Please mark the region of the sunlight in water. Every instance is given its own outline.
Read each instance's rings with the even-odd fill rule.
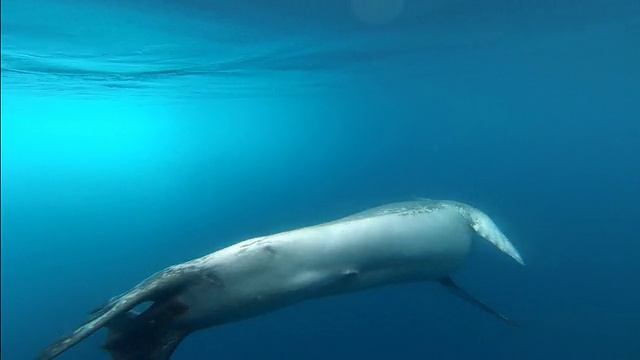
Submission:
[[[3,122],[3,143],[11,150],[4,154],[3,160],[20,168],[35,167],[77,168],[78,170],[90,168],[105,167],[110,169],[122,167],[123,163],[129,166],[147,161],[163,151],[162,141],[166,138],[169,131],[158,110],[150,110],[125,101],[119,102],[102,102],[94,100],[82,100],[64,101],[57,99],[39,99],[29,98],[28,102],[17,98],[6,103],[2,110],[2,119],[16,119],[12,121]]]

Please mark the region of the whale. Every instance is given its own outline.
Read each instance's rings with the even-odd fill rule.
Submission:
[[[518,326],[514,321],[477,299],[454,282],[452,276],[468,259],[473,239],[483,238],[520,264],[525,265],[521,255],[490,217],[471,205],[450,200],[422,200],[399,202],[376,207],[333,221],[242,241],[199,258],[165,268],[91,312],[86,322],[42,351],[36,358],[40,360],[53,359],[101,329],[108,329],[104,348],[114,360],[169,360],[183,339],[194,332],[262,315],[305,301],[355,292],[378,287],[428,281],[440,283],[453,294],[509,325]]]

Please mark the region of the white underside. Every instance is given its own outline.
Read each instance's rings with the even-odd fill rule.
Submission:
[[[189,307],[188,311],[179,321],[188,327],[207,327],[261,314],[307,299],[360,290],[365,288],[403,282],[439,279],[459,269],[464,262],[469,252],[473,230],[468,221],[455,207],[444,207],[428,212],[413,214],[389,214],[330,223],[248,240],[184,264],[209,269],[223,281],[224,287],[204,282],[188,288],[177,298]]]

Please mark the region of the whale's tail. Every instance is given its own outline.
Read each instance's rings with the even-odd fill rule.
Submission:
[[[151,277],[124,294],[112,299],[105,305],[95,310],[92,314],[92,318],[73,332],[47,348],[38,356],[36,360],[51,360],[104,327],[108,328],[108,339],[103,348],[108,351],[114,360],[168,360],[171,355],[188,332],[183,332],[171,326],[175,319],[189,309],[174,298],[181,291],[186,283],[184,278],[185,274],[181,271],[173,271],[169,268]],[[133,308],[152,301],[151,306],[141,313],[135,312]]]
[[[174,300],[155,302],[147,311],[140,313],[130,310],[116,318],[106,326],[108,330],[107,342],[103,345],[103,349],[109,352],[113,360],[168,360],[181,342],[190,333],[172,326],[174,320],[189,309],[183,304]]]
[[[492,220],[491,218],[481,211],[468,205],[457,203],[457,205],[462,213],[468,220],[471,226],[477,234],[484,238],[494,245],[503,252],[511,257],[519,263],[524,265],[524,261],[518,251]]]

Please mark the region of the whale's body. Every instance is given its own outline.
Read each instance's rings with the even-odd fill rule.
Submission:
[[[522,264],[522,258],[508,240],[485,214],[468,205],[451,201],[423,200],[385,205],[332,222],[268,236],[249,239],[197,259],[170,267],[154,275],[123,295],[115,298],[95,313],[94,318],[67,337],[45,350],[39,359],[52,359],[105,325],[111,331],[105,347],[115,360],[167,360],[183,338],[194,331],[259,315],[309,299],[351,292],[373,287],[416,281],[439,281],[460,296],[489,312],[509,321],[456,286],[449,276],[463,265],[469,253],[473,233],[478,233]],[[154,302],[147,310],[139,314],[131,309],[144,302]]]

